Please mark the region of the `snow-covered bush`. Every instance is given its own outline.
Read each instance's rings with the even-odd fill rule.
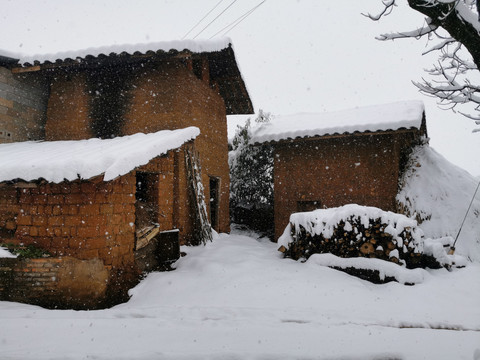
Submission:
[[[409,268],[426,267],[437,268],[441,266],[434,256],[425,254],[422,230],[418,228],[416,221],[403,215],[384,211],[374,207],[369,207],[350,204],[342,207],[316,210],[311,212],[295,213],[291,215],[289,224],[277,243],[286,256],[294,259],[307,258],[313,254],[330,253],[337,256],[346,258],[359,257],[375,258],[394,262]]]
[[[239,126],[232,142],[233,149],[229,154],[230,178],[230,204],[233,221],[239,223],[243,223],[250,226],[254,229],[266,232],[273,229],[273,149],[271,145],[267,144],[251,144],[251,122],[249,118],[244,126]],[[260,110],[259,114],[254,122],[260,123],[269,121],[271,115]]]

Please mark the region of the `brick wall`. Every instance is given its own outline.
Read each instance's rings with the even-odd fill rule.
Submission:
[[[199,79],[180,62],[165,63],[162,67],[148,70],[136,78],[135,89],[131,95],[131,103],[130,110],[125,114],[126,122],[123,128],[124,134],[132,134],[139,131],[154,132],[163,129],[176,129],[191,126],[198,126],[201,132],[195,141],[195,148],[199,152],[202,169],[202,176],[206,198],[209,198],[209,176],[220,178],[219,219],[218,231],[229,232],[229,183],[227,122],[224,102],[220,95],[209,87],[206,82]],[[177,224],[186,230],[189,226],[191,213],[188,204],[188,191],[185,184],[179,184],[177,201],[178,205]],[[179,181],[186,179],[183,153],[178,158]]]
[[[81,260],[67,257],[57,258],[20,259],[16,258],[0,258],[0,300],[21,302],[53,308],[64,308],[91,309],[100,307],[106,303],[107,287],[110,274],[99,259]]]
[[[8,69],[0,66],[0,143],[43,139],[44,135],[45,117],[48,94],[48,88],[45,79],[42,78],[40,74],[29,73],[21,74],[14,74]]]
[[[10,199],[10,205],[4,200],[4,211],[17,211],[15,232],[12,238],[3,238],[7,242],[30,244],[34,244],[49,251],[56,256],[71,256],[80,259],[100,258],[107,266],[115,268],[127,268],[133,266],[134,259],[133,254],[135,224],[135,176],[134,172],[110,182],[103,182],[100,177],[92,181],[82,181],[66,182],[58,184],[45,184],[30,188],[15,188],[18,206]],[[13,195],[12,186],[0,186],[0,199]]]
[[[89,116],[89,97],[87,89],[86,77],[85,73],[77,73],[69,74],[60,72],[55,77],[50,79],[50,95],[48,101],[47,119],[45,129],[45,136],[46,140],[73,140],[86,139],[94,137],[90,126],[91,120]]]
[[[229,232],[229,183],[227,126],[225,106],[223,100],[219,94],[208,86],[207,79],[199,80],[192,71],[179,61],[173,61],[132,69],[132,84],[128,96],[129,106],[124,115],[125,123],[119,135],[128,135],[140,132],[154,132],[165,129],[177,129],[196,125],[202,132],[195,142],[201,161],[203,182],[207,199],[209,195],[209,176],[220,178],[219,219],[218,231]],[[75,75],[59,75],[51,85],[51,94],[48,105],[48,116],[46,128],[46,137],[50,140],[73,139],[87,138],[91,136],[91,120],[88,116],[90,103],[89,102],[85,74],[79,73]],[[180,236],[182,243],[187,242],[191,231],[191,212],[189,204],[183,153],[176,156],[174,172],[177,180],[174,191],[176,208],[173,217],[173,225],[181,230]]]
[[[396,210],[395,198],[398,190],[398,181],[402,160],[413,138],[412,134],[380,135],[344,136],[333,138],[298,140],[277,145],[275,149],[274,179],[275,195],[275,238],[279,237],[288,223],[289,217],[292,212],[311,210],[316,207],[326,208],[340,206],[351,203],[369,206],[373,206],[392,211]]]

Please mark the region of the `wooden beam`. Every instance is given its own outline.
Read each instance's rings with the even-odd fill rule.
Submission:
[[[11,68],[13,69],[11,70],[13,74],[18,74],[23,73],[40,71],[41,70],[41,66],[39,65],[36,66],[20,67]]]

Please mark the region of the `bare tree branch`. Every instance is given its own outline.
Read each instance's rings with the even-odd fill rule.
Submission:
[[[376,38],[383,41],[404,38],[414,38],[418,39],[427,36],[429,40],[435,39],[439,41],[424,52],[423,55],[438,52],[438,63],[431,69],[424,70],[434,79],[429,81],[423,78],[421,82],[413,82],[424,95],[436,97],[441,105],[459,113],[480,124],[480,85],[474,84],[471,78],[480,81],[479,71],[480,67],[480,21],[479,17],[480,7],[480,0],[406,0],[410,7],[426,16],[424,25],[419,28],[410,31],[382,34]],[[365,15],[376,22],[390,13],[398,0],[382,0],[383,8],[377,15]],[[457,111],[456,107],[466,104],[473,104],[478,115],[473,115],[467,112]]]

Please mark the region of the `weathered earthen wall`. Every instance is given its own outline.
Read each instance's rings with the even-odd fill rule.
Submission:
[[[412,140],[412,134],[384,135],[373,135],[355,135],[313,140],[307,139],[277,144],[275,152],[274,177],[275,199],[275,238],[279,238],[287,224],[291,213],[299,211],[308,211],[317,208],[330,208],[352,203],[368,206],[374,206],[389,211],[396,211],[395,199],[398,188],[398,181],[402,158],[408,145]]]
[[[124,134],[132,134],[139,131],[146,132],[153,132],[165,129],[173,130],[190,126],[196,126],[200,128],[200,134],[195,141],[195,148],[199,152],[202,169],[202,176],[207,201],[209,197],[209,176],[220,178],[219,218],[218,231],[229,232],[229,181],[227,127],[225,107],[222,97],[209,87],[205,80],[200,80],[180,62],[163,63],[162,66],[146,70],[136,78],[135,89],[131,95],[131,108],[125,115],[125,125],[123,129]],[[188,202],[188,193],[187,188],[183,188],[184,184],[179,184],[177,201],[179,212],[177,216],[177,225],[182,228],[181,237],[183,239],[190,221],[191,211],[187,206]],[[178,172],[185,172],[183,153],[178,158]],[[186,175],[180,173],[180,179],[186,179]]]
[[[129,104],[125,113],[120,135],[129,135],[139,132],[147,133],[167,129],[171,130],[194,126],[200,127],[201,134],[194,143],[200,156],[206,199],[209,200],[209,176],[218,178],[220,182],[219,213],[218,231],[229,232],[229,181],[227,127],[225,105],[220,95],[208,86],[207,72],[202,72],[204,80],[200,79],[179,60],[165,62],[133,68],[129,76],[130,90],[125,97]],[[72,75],[60,75],[51,85],[51,95],[49,101],[46,134],[48,140],[80,139],[93,136],[89,114],[90,103],[85,72]],[[173,217],[173,226],[180,229],[180,238],[182,243],[188,242],[191,237],[192,212],[189,203],[183,151],[177,154],[174,172],[177,180],[174,191],[176,208]]]
[[[52,258],[23,259],[15,258],[0,258],[0,300],[26,303],[53,308],[67,308],[90,309],[97,308],[106,302],[107,289],[109,280],[109,272],[104,266],[100,259],[80,260],[70,257]]]
[[[93,132],[90,125],[91,121],[89,114],[89,96],[85,73],[63,73],[59,72],[55,77],[50,78],[50,95],[48,102],[47,119],[45,129],[45,136],[46,140],[72,140],[87,139],[93,137]]]
[[[13,191],[13,185],[5,185],[0,188],[0,199],[3,199],[3,211],[17,212],[15,218],[16,224],[12,238],[1,239],[6,242],[32,244],[47,250],[55,256],[71,256],[80,259],[100,258],[107,266],[117,268],[127,268],[133,265],[133,258],[135,211],[135,173],[130,173],[116,180],[109,182],[103,182],[100,177],[93,181],[82,181],[66,182],[58,184],[45,184],[34,187],[17,188]],[[12,196],[16,197],[16,201],[12,201]]]
[[[0,66],[0,143],[33,140],[39,140],[44,138],[44,129],[46,117],[46,110],[48,95],[48,88],[45,80],[38,74],[32,73],[16,74],[12,74],[11,70]]]

